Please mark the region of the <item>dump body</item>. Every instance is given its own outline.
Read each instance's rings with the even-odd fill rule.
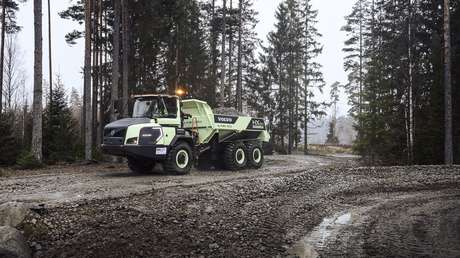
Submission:
[[[240,139],[251,139],[266,142],[270,141],[270,136],[266,130],[265,123],[263,119],[254,118],[242,116],[234,116],[214,114],[209,105],[205,102],[197,100],[186,100],[182,102],[182,112],[189,115],[192,117],[185,119],[183,125],[185,129],[196,130],[198,131],[198,143],[203,144],[207,143],[217,134],[220,142],[231,141]]]

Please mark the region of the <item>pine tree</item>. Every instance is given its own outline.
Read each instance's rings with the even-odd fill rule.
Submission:
[[[0,153],[3,153],[0,156],[0,166],[13,165],[16,161],[17,155],[20,148],[14,136],[13,131],[14,130],[13,125],[13,117],[11,112],[7,113],[0,114]]]
[[[78,144],[78,126],[77,121],[73,119],[71,110],[67,102],[65,92],[62,82],[58,79],[51,97],[51,101],[45,109],[44,122],[44,128],[43,132],[44,136],[44,159],[52,163],[60,161],[70,162],[75,160],[76,155],[75,150],[76,144]]]
[[[339,142],[336,131],[337,121],[337,105],[339,101],[339,93],[340,89],[339,89],[341,86],[339,82],[336,82],[331,85],[330,96],[330,102],[332,109],[331,121],[329,124],[329,132],[327,136],[327,139],[326,144],[337,145],[339,144]]]
[[[0,71],[4,71],[5,46],[5,39],[6,33],[17,33],[20,29],[20,27],[16,25],[16,18],[15,14],[18,9],[18,5],[16,1],[10,0],[2,0],[1,5],[2,10],[1,17],[1,35],[0,58]],[[0,72],[0,115],[3,110],[3,85],[4,81],[2,72]],[[5,18],[8,16],[8,19]]]
[[[313,9],[310,0],[306,0],[303,7],[304,9],[304,44],[303,55],[304,65],[303,69],[304,77],[303,95],[304,99],[304,113],[303,117],[304,121],[304,154],[308,154],[308,123],[313,121],[321,116],[325,115],[324,109],[325,103],[321,103],[314,100],[316,93],[321,93],[324,86],[324,82],[323,75],[321,71],[322,66],[318,63],[317,59],[322,52],[323,49],[319,42],[321,35],[316,27],[318,20],[317,22],[318,11]]]

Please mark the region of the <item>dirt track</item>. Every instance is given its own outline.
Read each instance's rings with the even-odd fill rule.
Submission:
[[[358,256],[441,257],[460,257],[460,168],[430,167],[394,168],[355,168],[353,163],[344,158],[298,157],[270,157],[267,166],[261,171],[244,171],[234,174],[227,172],[194,172],[187,177],[159,176],[132,176],[122,167],[116,169],[97,166],[88,168],[89,171],[54,173],[39,172],[29,177],[9,177],[1,181],[1,202],[14,199],[38,204],[45,203],[45,207],[41,209],[22,226],[37,257],[270,257],[295,255],[302,257]]]
[[[218,171],[201,171],[193,170],[189,176],[175,176],[162,173],[161,167],[157,167],[153,175],[136,175],[130,172],[125,164],[106,164],[86,166],[58,166],[36,171],[17,171],[5,172],[8,176],[0,179],[0,203],[8,201],[17,201],[36,204],[45,204],[50,207],[62,203],[84,200],[101,199],[119,197],[178,186],[190,186],[238,179],[249,178],[302,171],[306,168],[315,168],[348,163],[352,160],[342,157],[306,156],[273,156],[266,158],[266,166],[258,171],[248,170],[238,172]]]

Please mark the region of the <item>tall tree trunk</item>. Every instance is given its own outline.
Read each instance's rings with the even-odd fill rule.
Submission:
[[[220,94],[219,107],[223,107],[225,103],[225,89],[226,69],[226,32],[226,25],[227,27],[226,20],[226,9],[227,1],[223,0],[223,8],[222,29],[222,43],[221,64],[221,77]]]
[[[104,86],[103,73],[103,44],[102,40],[103,34],[102,36],[103,21],[102,16],[103,18],[103,11],[102,0],[98,0],[98,11],[99,9],[98,16],[99,21],[98,24],[98,51],[99,55],[98,72],[99,77],[98,98],[97,122],[97,134],[96,141],[97,145],[102,144],[102,139],[103,117],[104,111],[103,106],[104,108],[103,101],[103,90]]]
[[[98,50],[99,40],[98,35],[99,37],[98,30],[98,12],[99,12],[97,4],[98,0],[92,0],[91,10],[92,24],[91,36],[92,40],[92,77],[93,81],[92,90],[92,111],[93,127],[92,132],[93,140],[93,149],[97,144],[97,133],[98,121],[97,117],[98,111],[98,98],[99,78],[98,67],[99,59]]]
[[[309,82],[308,75],[308,67],[309,69],[308,62],[308,56],[307,54],[305,58],[304,71],[305,80],[304,91],[304,103],[305,107],[304,108],[304,155],[308,155],[309,154],[308,149],[308,125],[309,119],[308,110],[309,112],[308,105],[309,104],[308,91]],[[309,22],[308,15],[305,22],[305,36],[308,40],[309,33]],[[307,39],[305,42],[305,49],[308,50],[308,41]],[[309,5],[307,2],[307,13],[309,13]]]
[[[42,69],[43,71],[42,62],[43,53],[42,44],[42,0],[34,0],[34,42],[35,46],[34,55],[34,86],[33,109],[33,119],[32,142],[32,153],[36,160],[42,162],[42,115],[42,84],[43,76]]]
[[[239,0],[239,15],[238,36],[238,56],[237,79],[237,88],[236,86],[237,95],[236,93],[237,99],[236,101],[237,105],[237,109],[240,113],[241,112],[243,111],[242,98],[242,34],[243,20],[242,16],[243,12],[243,0]]]
[[[229,57],[228,58],[229,62],[228,75],[228,84],[226,84],[226,91],[225,95],[228,96],[229,100],[227,104],[230,108],[231,106],[232,85],[233,71],[233,58],[232,60],[234,50],[234,46],[233,41],[234,43],[233,37],[233,33],[232,26],[230,26],[229,35],[229,49],[228,53]],[[230,17],[231,21],[233,18],[233,0],[230,0],[230,5],[229,9]]]
[[[85,159],[88,161],[92,160],[92,138],[93,140],[92,133],[93,121],[92,117],[91,88],[91,29],[91,0],[85,0],[85,48],[84,81],[84,85],[85,119]]]
[[[1,20],[2,25],[0,55],[0,115],[2,114],[3,108],[3,86],[4,56],[5,43],[6,23],[6,0],[2,0],[2,15]]]
[[[123,74],[122,91],[123,113],[123,117],[128,117],[128,113],[129,89],[129,50],[130,49],[129,42],[129,5],[128,0],[122,0],[122,42],[123,64]]]
[[[51,13],[50,0],[47,1],[48,7],[48,41],[49,53],[48,51],[49,57],[49,83],[49,95],[50,93],[49,99],[50,107],[51,107],[53,91],[53,80],[52,57],[52,41],[51,22]]]
[[[452,90],[451,67],[451,52],[450,17],[450,0],[444,0],[444,66],[445,64],[444,72],[445,94],[445,165],[453,165],[453,148],[452,109]]]
[[[212,0],[212,11],[211,32],[211,36],[210,42],[211,48],[211,57],[212,61],[211,68],[211,74],[212,80],[210,84],[211,89],[209,94],[209,98],[210,104],[213,107],[217,106],[216,105],[217,99],[216,100],[217,88],[216,90],[217,74],[217,34],[215,28],[214,23],[216,19],[216,9],[215,11],[216,5],[215,7],[216,0]]]
[[[363,49],[363,43],[364,45],[363,38],[363,25],[364,19],[363,8],[362,4],[363,0],[360,0],[359,3],[360,12],[359,25],[359,49],[360,53],[359,60],[359,92],[358,96],[359,100],[359,115],[360,119],[359,119],[361,122],[361,118],[363,107],[362,103],[363,95],[362,97],[363,87],[363,54],[364,56]],[[361,126],[362,128],[362,123]]]
[[[294,95],[293,97],[294,90],[293,92],[294,82],[294,76],[293,72],[294,66],[294,60],[293,55],[292,46],[290,46],[289,53],[289,65],[288,78],[289,76],[288,83],[288,117],[289,115],[288,121],[289,125],[288,126],[288,155],[292,154],[293,144],[293,107],[294,107],[293,103]],[[290,31],[288,35],[292,35]]]
[[[179,70],[181,65],[180,64],[181,60],[180,57],[180,48],[181,38],[180,34],[181,32],[180,21],[177,25],[176,35],[175,54],[175,65],[174,84],[174,91],[170,93],[173,94],[175,94],[179,86],[180,82],[180,70]]]
[[[412,165],[414,161],[414,140],[415,136],[414,125],[414,106],[413,99],[414,101],[413,92],[413,59],[412,34],[413,7],[412,0],[409,0],[408,35],[409,46],[408,49],[409,69],[408,74],[409,72],[409,77],[408,100],[409,117],[408,126],[408,165]]]
[[[119,96],[119,90],[120,68],[119,66],[120,62],[120,1],[116,0],[114,2],[114,22],[113,45],[113,50],[112,57],[113,55],[112,73],[112,77],[111,100],[111,121],[114,121],[118,119],[115,108],[116,109],[115,105],[117,104]],[[119,113],[122,110],[118,110]]]

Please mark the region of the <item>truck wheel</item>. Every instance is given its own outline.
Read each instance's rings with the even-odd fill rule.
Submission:
[[[135,173],[142,174],[146,174],[152,172],[153,168],[155,167],[155,163],[152,161],[145,160],[132,158],[133,157],[128,157],[128,166],[131,171]]]
[[[193,162],[193,157],[191,147],[187,143],[181,142],[173,147],[170,151],[168,155],[167,159],[164,163],[164,168],[167,172],[174,173],[180,175],[184,175],[189,173],[191,169]]]
[[[260,145],[249,144],[248,147],[248,166],[252,168],[257,169],[261,168],[264,162],[264,154],[263,150],[260,146]]]
[[[224,151],[224,161],[225,167],[226,169],[234,171],[242,169],[246,167],[247,161],[247,150],[246,146],[242,143],[231,143],[226,146],[226,147]]]

